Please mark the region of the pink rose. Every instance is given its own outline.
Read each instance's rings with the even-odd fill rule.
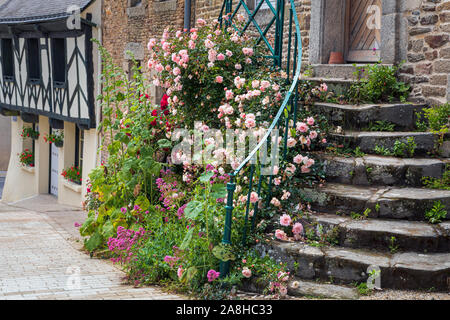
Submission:
[[[256,203],[259,199],[259,197],[257,193],[255,192],[251,192],[250,197],[250,202],[252,203]]]
[[[218,83],[222,83],[223,81],[223,77],[221,76],[217,76],[215,80],[217,84]]]
[[[303,233],[303,226],[302,224],[297,222],[297,223],[294,224],[292,230],[293,234],[299,234]]]
[[[280,218],[280,225],[284,226],[286,227],[290,225],[292,221],[290,216],[286,214],[283,214]]]
[[[277,229],[275,232],[275,237],[280,240],[286,240],[287,238],[287,236],[285,232],[281,230]]]
[[[242,271],[242,275],[246,278],[250,278],[252,274],[251,270],[246,267],[244,267]]]
[[[307,124],[311,126],[314,125],[315,121],[313,117],[309,117],[308,119],[307,117]]]

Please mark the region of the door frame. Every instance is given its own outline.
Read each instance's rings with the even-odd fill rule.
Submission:
[[[340,2],[340,8],[346,9],[341,4],[347,0],[313,0],[311,4],[310,39],[309,44],[309,64],[327,64],[333,47],[329,42],[331,40],[336,40],[327,38],[327,33],[329,29],[342,30],[342,39],[338,39],[342,44],[338,51],[344,48],[344,43],[348,43],[344,36],[345,25],[341,24],[341,14],[335,8],[339,8],[338,1]],[[387,64],[395,64],[407,59],[408,32],[406,31],[408,26],[408,21],[403,17],[402,8],[399,0],[382,0],[381,27],[381,42],[380,46],[382,63]],[[338,21],[334,25],[329,25],[336,21],[336,16]],[[346,12],[341,12],[344,17]],[[343,50],[344,55],[346,50]]]

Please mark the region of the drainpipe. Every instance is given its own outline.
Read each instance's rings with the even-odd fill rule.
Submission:
[[[191,0],[185,0],[184,7],[184,29],[189,31],[190,29],[191,11]]]

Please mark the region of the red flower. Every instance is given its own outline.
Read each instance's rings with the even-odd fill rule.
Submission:
[[[157,116],[157,110],[153,110],[151,114],[153,116]]]

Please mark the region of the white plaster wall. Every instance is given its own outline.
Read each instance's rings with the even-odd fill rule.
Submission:
[[[32,172],[23,170],[19,160],[19,155],[23,149],[23,141],[20,135],[22,130],[23,123],[19,116],[16,122],[11,122],[11,156],[2,196],[2,201],[9,202],[13,202],[33,196],[38,193],[38,187],[36,175],[36,167]],[[35,148],[39,148],[38,144]]]
[[[11,149],[11,117],[5,117],[0,115],[0,171],[6,171],[8,167],[10,157]]]

